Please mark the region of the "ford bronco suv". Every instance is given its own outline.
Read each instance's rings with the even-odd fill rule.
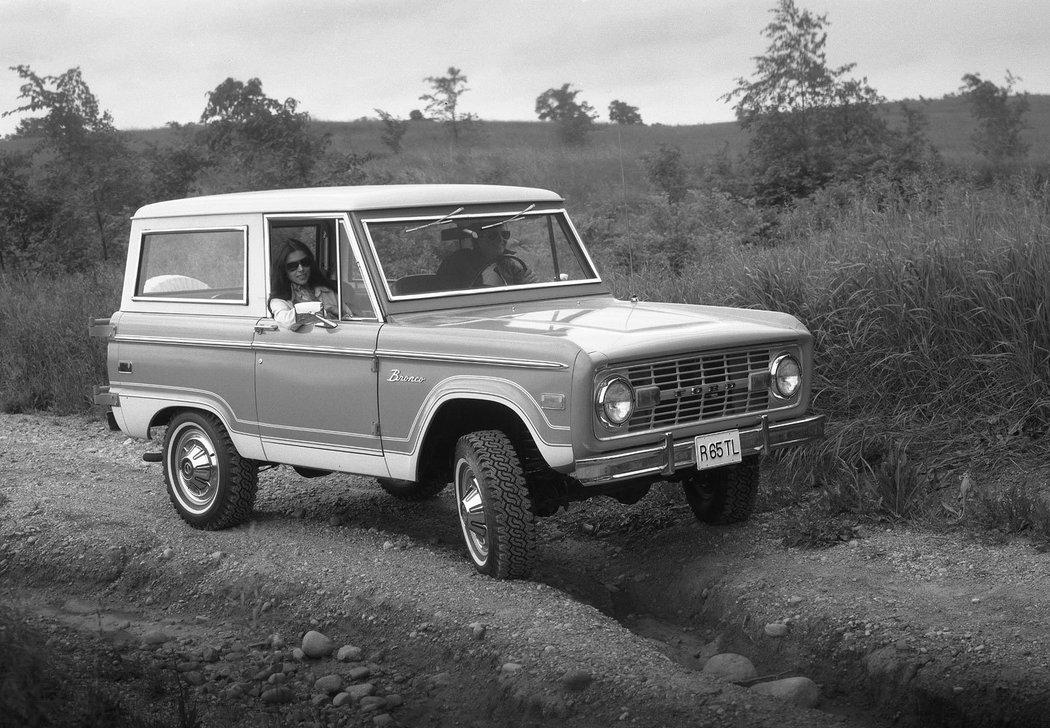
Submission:
[[[481,185],[392,185],[260,191],[160,202],[139,208],[132,221],[120,311],[91,322],[91,333],[107,340],[108,385],[96,387],[94,402],[107,407],[110,424],[137,439],[163,435],[162,452],[143,455],[162,464],[167,491],[179,516],[196,529],[222,529],[250,519],[262,466],[287,465],[306,477],[338,472],[371,476],[395,498],[430,499],[452,483],[465,547],[478,571],[499,578],[525,578],[532,564],[537,520],[568,504],[602,494],[633,504],[657,481],[680,483],[695,516],[705,523],[726,524],[749,518],[759,482],[759,458],[770,450],[819,438],[824,418],[807,413],[812,375],[812,337],[798,320],[784,313],[615,299],[602,281],[556,193],[540,189]],[[334,314],[307,308],[288,325],[274,316],[274,281],[308,264],[321,269],[339,303]],[[279,260],[293,239],[306,261]]]

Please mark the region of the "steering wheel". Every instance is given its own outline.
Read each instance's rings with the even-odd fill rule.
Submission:
[[[470,287],[477,287],[484,286],[483,281],[484,276],[487,271],[492,270],[502,279],[504,284],[508,283],[507,279],[499,270],[500,264],[506,261],[511,265],[526,273],[529,269],[526,263],[518,257],[509,253],[502,253],[496,258],[485,265],[477,272],[471,281]]]

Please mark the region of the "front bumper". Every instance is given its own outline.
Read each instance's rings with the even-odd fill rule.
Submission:
[[[666,433],[663,443],[594,458],[578,460],[573,475],[582,485],[597,485],[644,477],[657,476],[669,477],[678,470],[695,467],[694,440],[690,438],[675,441],[672,433]],[[760,424],[751,428],[739,430],[740,443],[743,456],[762,454],[774,449],[802,443],[820,438],[823,434],[825,417],[821,415],[813,415],[795,420],[770,424],[767,416],[762,416]]]

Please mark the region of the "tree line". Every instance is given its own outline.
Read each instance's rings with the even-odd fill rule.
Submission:
[[[20,104],[3,115],[34,114],[21,119],[14,136],[34,139],[28,151],[0,150],[0,270],[79,269],[113,256],[112,241],[121,239],[131,213],[145,202],[212,191],[350,184],[366,182],[369,155],[334,153],[295,99],[277,100],[267,96],[258,77],[244,82],[229,77],[210,92],[198,124],[170,123],[175,143],[137,145],[115,126],[76,67],[56,76],[38,74],[26,64],[11,68],[21,77]],[[893,183],[943,165],[926,134],[927,121],[919,109],[901,103],[901,124],[892,127],[884,115],[885,101],[866,80],[853,78],[854,63],[832,68],[825,57],[828,18],[798,7],[793,0],[778,0],[762,33],[769,43],[750,78],[740,78],[722,98],[733,106],[738,122],[748,135],[748,150],[741,159],[716,162],[706,180],[723,194],[758,208],[775,209],[803,200],[828,187],[876,178]],[[974,148],[994,166],[1022,159],[1028,151],[1022,136],[1028,95],[1013,93],[1017,78],[1008,73],[1003,86],[971,73],[964,75],[961,89],[975,118]],[[467,143],[480,120],[462,106],[468,80],[460,69],[450,66],[444,75],[426,77],[423,110],[413,110],[407,120],[377,108],[384,144],[397,155],[412,122],[430,120],[445,125],[454,144]],[[566,83],[538,94],[534,107],[539,120],[553,124],[564,144],[585,145],[599,115],[572,84]],[[643,159],[650,184],[673,206],[682,202],[697,176],[683,164],[681,149],[661,147]],[[643,124],[639,108],[615,99],[607,109],[613,124]]]

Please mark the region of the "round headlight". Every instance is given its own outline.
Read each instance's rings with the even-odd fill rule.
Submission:
[[[771,367],[771,376],[773,392],[778,398],[789,399],[795,396],[802,384],[802,374],[801,367],[797,359],[789,354],[784,354],[775,359]]]
[[[633,389],[627,380],[621,377],[613,377],[605,382],[598,390],[596,402],[599,416],[608,424],[615,426],[620,426],[628,420],[633,412],[634,406],[634,396]]]

